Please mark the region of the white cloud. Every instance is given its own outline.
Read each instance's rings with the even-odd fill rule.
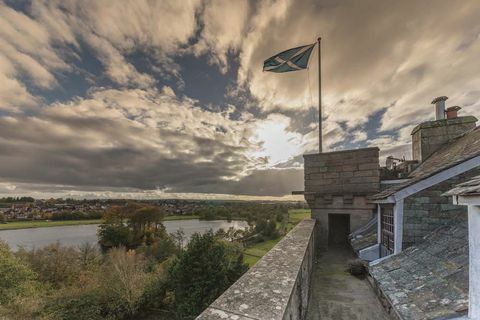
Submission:
[[[367,133],[365,131],[357,130],[352,133],[353,137],[352,143],[356,143],[364,141],[367,139]]]
[[[228,52],[237,52],[242,42],[248,19],[249,7],[249,2],[244,0],[218,1],[209,0],[205,2],[205,7],[202,18],[203,22],[203,28],[198,42],[193,49],[197,55],[207,54],[210,58],[210,62],[219,66],[221,71],[224,73],[228,70],[227,57]]]
[[[24,82],[28,79],[36,88],[51,89],[58,85],[54,72],[69,70],[69,67],[56,52],[52,45],[54,40],[43,25],[24,14],[11,9],[0,1],[0,79],[1,83],[0,94],[0,109],[19,112],[22,107],[31,107],[39,103],[39,99],[31,94]]]
[[[178,75],[178,66],[173,63],[170,57],[179,53],[194,34],[197,26],[195,15],[201,4],[201,0],[169,1],[158,1],[154,2],[145,0],[131,1],[97,1],[91,0],[79,2],[71,0],[65,1],[61,0],[45,1],[39,1],[33,2],[32,13],[40,21],[54,34],[64,41],[78,44],[76,39],[79,37],[95,50],[99,58],[106,69],[106,73],[110,79],[121,85],[132,85],[145,88],[154,84],[153,76],[138,71],[125,57],[136,52],[145,52],[163,67],[163,72]],[[153,66],[151,70],[158,70],[159,66]],[[70,32],[61,32],[66,27]]]

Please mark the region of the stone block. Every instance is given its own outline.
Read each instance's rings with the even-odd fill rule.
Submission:
[[[337,172],[328,172],[323,174],[324,176],[324,178],[329,179],[335,179],[339,177],[339,173]]]
[[[379,176],[379,171],[377,170],[365,170],[363,171],[358,171],[354,172],[354,176],[357,177],[377,176]]]
[[[341,172],[340,175],[341,178],[349,178],[354,176],[354,172],[352,171],[348,171],[344,172]]]
[[[376,163],[372,163],[360,164],[358,167],[359,170],[368,170],[379,169],[379,164],[377,161]]]
[[[358,169],[357,165],[351,164],[353,165],[344,165],[341,167],[341,171],[354,171],[358,170]]]

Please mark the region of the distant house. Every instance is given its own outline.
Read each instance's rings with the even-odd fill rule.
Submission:
[[[382,191],[368,198],[377,206],[377,220],[375,233],[376,243],[367,247],[368,243],[364,243],[363,248],[359,248],[358,244],[354,244],[361,258],[370,261],[381,259],[393,254],[398,254],[408,247],[421,243],[427,235],[438,228],[449,224],[466,211],[465,207],[454,205],[449,197],[443,194],[455,185],[479,174],[480,174],[480,128],[474,127],[477,119],[471,116],[461,117],[452,116],[448,118],[425,122],[415,127],[412,133],[412,148],[413,160],[419,162],[417,167]],[[441,97],[433,101],[438,104],[445,104]],[[352,240],[353,244],[363,238]]]

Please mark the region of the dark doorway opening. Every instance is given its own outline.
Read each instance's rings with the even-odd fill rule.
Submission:
[[[328,214],[329,232],[329,245],[337,246],[340,245],[346,245],[348,242],[348,237],[350,233],[350,214]]]

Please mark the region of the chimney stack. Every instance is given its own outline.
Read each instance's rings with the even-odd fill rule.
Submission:
[[[476,127],[477,118],[470,116],[462,116],[458,117],[457,113],[461,108],[457,106],[449,107],[445,112],[445,101],[448,99],[445,95],[434,99],[431,103],[435,105],[436,120],[423,122],[415,127],[412,132],[412,152],[413,160],[419,161],[420,163],[427,159],[432,154],[444,145],[452,141],[457,137]]]
[[[435,111],[436,119],[434,120],[441,120],[445,119],[445,101],[449,98],[445,96],[441,96],[436,98],[430,103],[435,104]]]
[[[448,119],[452,119],[457,118],[457,112],[462,108],[458,106],[453,106],[446,109],[446,118]]]

